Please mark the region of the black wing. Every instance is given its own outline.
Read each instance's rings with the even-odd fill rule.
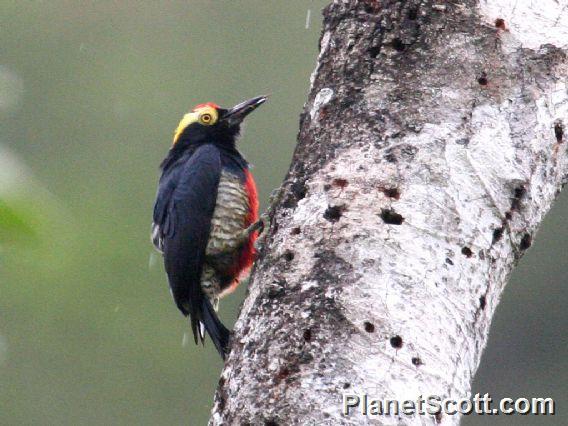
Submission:
[[[172,170],[164,170],[164,174],[161,178],[154,210],[154,232],[158,237],[158,247],[163,250],[165,266],[172,294],[177,305],[184,315],[189,315],[194,338],[203,340],[199,324],[203,323],[217,348],[223,356],[228,342],[229,332],[221,323],[213,310],[209,301],[202,293],[200,280],[211,226],[211,220],[216,202],[217,190],[221,172],[221,162],[219,150],[212,145],[203,145],[196,150],[185,161],[181,161],[172,166]]]

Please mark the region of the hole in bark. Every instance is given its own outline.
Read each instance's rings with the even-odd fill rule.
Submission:
[[[380,216],[384,223],[389,224],[396,225],[400,225],[402,224],[404,220],[403,216],[397,213],[392,209],[382,209],[381,212]]]
[[[402,347],[403,343],[403,341],[401,337],[397,335],[390,338],[390,343],[393,348],[399,349]]]
[[[405,50],[405,46],[401,39],[397,38],[396,38],[391,42],[392,46],[396,51],[401,52]]]
[[[506,28],[504,19],[500,18],[497,18],[495,21],[495,27],[496,27],[502,30],[505,30]]]
[[[347,382],[343,384],[343,389],[348,389],[351,385],[351,384]]]
[[[418,366],[423,365],[423,364],[422,360],[418,357],[412,357],[411,361],[414,366]]]
[[[292,234],[290,235],[299,235],[301,233],[301,229],[300,227],[296,227],[292,229],[290,233]]]
[[[312,339],[312,333],[311,329],[307,328],[309,329],[304,330],[303,334],[303,338],[306,342],[310,342]]]
[[[494,244],[499,241],[502,237],[504,232],[504,228],[502,227],[498,228],[493,231],[493,237],[492,244]]]
[[[418,16],[418,9],[416,8],[410,8],[408,11],[407,16],[409,20],[416,20]]]
[[[325,192],[326,191],[329,191],[331,188],[332,187],[331,184],[324,184],[323,188]]]
[[[301,199],[305,198],[307,192],[307,188],[304,184],[299,182],[295,182],[292,186],[291,189],[297,201],[301,200]]]
[[[449,258],[446,258],[445,260],[447,264],[454,266],[452,265],[454,265],[453,261]]]
[[[284,259],[288,262],[292,261],[294,258],[294,253],[292,251],[288,250],[284,253]]]
[[[468,247],[463,247],[461,251],[462,254],[468,258],[471,258],[473,254],[472,250]]]
[[[479,306],[481,310],[484,310],[486,306],[486,297],[487,296],[483,295],[479,297]]]
[[[505,217],[507,220],[511,220],[512,216],[511,212],[507,212],[505,213]]]
[[[324,213],[323,217],[327,220],[331,222],[337,222],[341,217],[345,209],[343,205],[339,206],[328,206],[328,207]]]
[[[562,143],[563,141],[563,137],[564,131],[563,124],[560,122],[556,122],[554,126],[554,131],[557,142],[558,143]]]
[[[278,423],[274,420],[265,420],[264,426],[278,426]]]
[[[393,152],[389,152],[384,156],[385,160],[389,162],[390,163],[396,163],[397,161],[397,159]]]
[[[387,197],[392,198],[397,200],[400,199],[400,190],[399,192],[398,188],[386,188],[383,187],[379,188],[381,192],[387,196]]]
[[[282,367],[277,374],[277,380],[279,381],[289,376],[290,372],[290,370],[286,367]]]
[[[521,198],[525,195],[526,191],[526,188],[523,186],[519,186],[514,189],[514,196],[516,199],[520,199]]]
[[[530,234],[526,233],[525,233],[522,238],[520,242],[520,246],[519,246],[521,250],[525,250],[529,248],[532,244],[532,238]]]
[[[346,187],[348,185],[348,181],[345,179],[341,178],[337,178],[332,181],[332,185],[333,185],[342,189]]]
[[[369,55],[373,58],[377,58],[379,55],[381,51],[381,46],[379,45],[377,46],[373,46],[368,49]]]
[[[480,85],[484,86],[488,84],[488,81],[486,72],[482,72],[480,77],[477,80]]]
[[[365,331],[369,333],[373,333],[375,330],[375,326],[371,323],[367,321],[365,322],[364,323],[364,327]]]

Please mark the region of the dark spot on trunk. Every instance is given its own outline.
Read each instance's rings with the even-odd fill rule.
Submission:
[[[288,250],[284,253],[284,259],[288,262],[292,261],[294,258],[294,253],[292,251]]]
[[[390,188],[380,187],[379,190],[388,197],[391,198],[396,199],[396,200],[400,199],[400,190],[399,192],[398,188]]]
[[[560,122],[556,122],[554,126],[554,131],[556,139],[558,143],[562,143],[563,141],[564,128],[562,123]]]
[[[292,186],[292,191],[297,201],[299,201],[304,198],[305,198],[307,191],[307,189],[304,183],[299,182],[295,182]]]
[[[290,235],[299,235],[301,233],[301,229],[300,227],[296,227],[292,229],[290,233],[292,234]]]
[[[498,228],[493,231],[493,235],[492,244],[494,244],[499,241],[502,237],[504,232],[504,228],[503,227],[499,227],[501,228]]]
[[[398,38],[394,38],[391,44],[392,44],[392,46],[396,51],[401,52],[405,50],[405,45],[402,41],[402,40]]]
[[[339,206],[328,206],[328,207],[324,213],[323,216],[325,219],[333,223],[339,221],[345,209],[345,206],[341,205]]]
[[[409,20],[416,20],[418,16],[418,8],[410,8],[407,13],[407,16]]]
[[[446,258],[445,261],[446,263],[453,266],[454,265],[453,261],[449,258]]]
[[[345,179],[341,178],[337,178],[332,181],[332,185],[333,185],[342,189],[348,186],[348,181]]]
[[[403,343],[403,342],[402,338],[398,335],[397,335],[390,338],[390,343],[392,347],[396,349],[400,349],[402,347]]]
[[[423,364],[422,360],[418,357],[412,357],[411,361],[414,366],[418,366],[423,365]]]
[[[369,55],[373,58],[377,58],[379,55],[381,51],[381,46],[379,45],[375,46],[373,46],[368,49]]]
[[[486,306],[486,297],[487,296],[483,295],[479,297],[479,306],[481,310],[484,310]]]
[[[394,225],[400,225],[402,224],[404,220],[403,216],[397,213],[392,209],[382,209],[380,215],[380,216],[384,223]]]
[[[478,256],[480,260],[485,260],[485,252],[483,250],[479,250],[478,255]]]
[[[495,21],[495,27],[501,29],[501,30],[505,30],[506,28],[504,19],[500,18],[497,18]]]
[[[519,246],[521,250],[527,250],[532,244],[532,238],[530,234],[529,233],[525,233],[522,238]]]
[[[480,76],[477,80],[480,85],[485,86],[488,84],[488,81],[486,72],[482,72]]]
[[[310,342],[312,339],[312,333],[311,329],[307,328],[309,329],[304,330],[303,334],[303,338],[306,342]]]
[[[505,213],[505,216],[506,220],[510,220],[512,219],[512,215],[510,211],[509,211]]]
[[[468,258],[470,258],[474,255],[473,254],[472,250],[468,247],[464,247],[461,249],[461,253]]]
[[[370,322],[366,321],[365,323],[364,321],[364,327],[365,331],[369,333],[373,333],[375,330],[375,326]]]
[[[343,389],[346,389],[350,388],[351,384],[346,382],[346,383],[343,384]]]
[[[265,420],[264,425],[265,426],[278,426],[278,423],[273,419],[269,419],[271,420]]]
[[[286,367],[282,367],[278,372],[276,378],[277,383],[289,376],[290,372],[290,370]]]

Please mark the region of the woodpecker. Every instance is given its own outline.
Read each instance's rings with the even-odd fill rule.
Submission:
[[[174,133],[173,144],[161,165],[161,174],[154,206],[151,238],[155,248],[163,254],[165,268],[171,292],[178,309],[189,318],[195,342],[204,342],[206,330],[223,360],[227,352],[230,333],[217,316],[218,301],[221,297],[233,291],[248,272],[253,262],[255,253],[254,243],[263,227],[263,222],[258,215],[258,202],[256,186],[248,164],[236,146],[241,124],[246,116],[266,101],[267,96],[259,96],[243,102],[229,109],[224,109],[213,103],[199,104],[182,118]]]

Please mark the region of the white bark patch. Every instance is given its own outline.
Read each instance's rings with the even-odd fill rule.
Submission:
[[[480,10],[487,23],[494,26],[497,19],[503,19],[506,30],[521,43],[524,48],[536,49],[545,44],[552,44],[558,47],[568,46],[568,1],[564,0],[480,0]]]
[[[313,122],[316,119],[318,110],[330,101],[334,93],[332,89],[328,88],[323,88],[316,96],[312,107],[310,111],[310,116]]]

